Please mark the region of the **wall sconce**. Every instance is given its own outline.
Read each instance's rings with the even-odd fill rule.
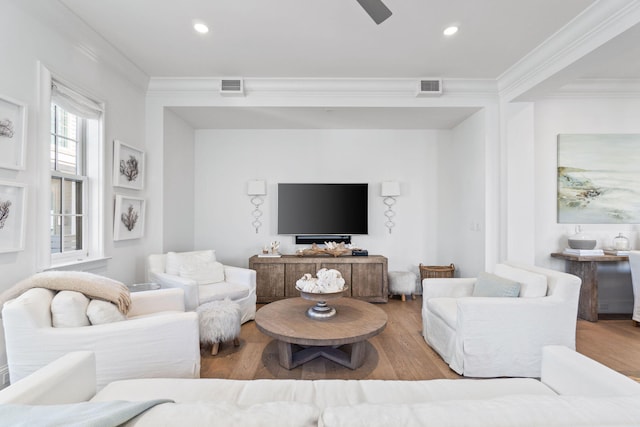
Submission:
[[[251,225],[255,228],[257,234],[259,229],[262,224],[260,218],[263,214],[260,208],[264,201],[261,196],[266,195],[266,184],[264,180],[253,180],[248,182],[247,194],[252,197],[250,201],[254,206],[254,210],[252,213],[254,220]]]
[[[388,229],[390,234],[395,224],[392,219],[395,215],[395,213],[392,208],[392,207],[396,202],[395,198],[400,195],[400,187],[399,182],[395,181],[386,181],[382,182],[381,189],[381,196],[384,197],[383,203],[387,206],[387,210],[384,213],[387,219],[385,225]]]

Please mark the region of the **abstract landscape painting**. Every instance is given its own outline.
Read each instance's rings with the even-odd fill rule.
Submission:
[[[558,166],[557,170],[558,186],[557,194],[558,210],[558,223],[625,224],[640,223],[640,134],[560,134],[558,138]]]

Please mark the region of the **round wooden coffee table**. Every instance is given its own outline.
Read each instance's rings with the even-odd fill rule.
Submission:
[[[255,320],[257,328],[263,333],[278,340],[279,364],[288,370],[321,356],[353,370],[363,365],[366,351],[366,340],[380,333],[387,325],[387,316],[384,311],[370,303],[351,298],[342,298],[330,301],[337,312],[336,316],[326,319],[316,320],[308,317],[305,312],[314,302],[298,298],[289,298],[267,304],[257,311]]]

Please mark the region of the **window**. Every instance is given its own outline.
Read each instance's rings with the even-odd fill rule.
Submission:
[[[85,190],[87,178],[84,172],[84,161],[83,157],[85,142],[85,119],[70,113],[52,102],[51,109],[51,147],[50,151],[51,169],[51,218],[50,222],[51,248],[52,254],[82,251],[87,246],[83,240],[86,222],[83,214],[85,210],[83,205],[86,198]]]
[[[50,238],[51,265],[81,261],[90,258],[98,258],[103,255],[102,220],[103,176],[102,112],[102,106],[54,80],[51,86],[49,159],[50,177],[49,230]]]

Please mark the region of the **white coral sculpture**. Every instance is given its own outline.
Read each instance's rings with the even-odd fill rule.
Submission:
[[[318,278],[314,278],[308,273],[296,282],[296,288],[301,291],[311,293],[334,293],[344,290],[345,281],[341,274],[338,270],[322,268],[316,274]]]

